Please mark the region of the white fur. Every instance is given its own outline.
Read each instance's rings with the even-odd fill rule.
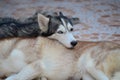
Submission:
[[[63,21],[65,20],[61,18],[62,24],[63,22],[64,27],[67,27],[67,25],[65,21]]]
[[[22,69],[22,67],[26,66],[26,64],[24,60],[25,60],[24,55],[20,50],[15,50],[17,49],[13,50],[8,58],[3,61],[5,63],[0,64],[3,65],[1,67],[3,68],[0,68],[0,71],[4,71],[4,74],[9,75],[12,73],[15,73]]]
[[[120,80],[120,72],[116,72],[111,80]]]
[[[109,69],[114,71],[119,70],[120,63],[119,65],[120,60],[119,55],[120,57],[120,46],[116,44],[110,43],[104,43],[106,42],[100,43],[87,43],[79,42],[79,45],[74,49],[68,49],[61,45],[56,41],[41,37],[37,37],[39,38],[29,39],[20,39],[14,38],[16,39],[9,39],[7,40],[8,44],[12,42],[13,43],[12,48],[10,44],[7,50],[11,52],[9,53],[4,53],[3,55],[4,50],[1,48],[9,45],[5,45],[6,43],[6,41],[1,41],[0,43],[1,49],[0,47],[1,54],[3,57],[0,61],[0,72],[1,76],[2,74],[7,76],[9,77],[5,80],[31,80],[35,78],[40,77],[44,79],[53,80],[66,80],[70,77],[73,77],[75,80],[79,80],[81,78],[85,79],[86,80],[109,80],[111,79],[111,75],[109,74],[115,74],[109,71]],[[112,80],[114,80],[119,78],[119,73],[116,73]],[[14,43],[14,41],[17,40],[19,41],[16,43]],[[104,67],[105,70],[102,69],[101,66]],[[106,67],[105,65],[110,65]],[[96,63],[99,62],[99,64]],[[107,74],[108,71],[109,73]],[[103,63],[104,61],[104,65]]]
[[[34,70],[31,66],[26,66],[26,67],[22,69],[19,73],[11,76],[4,80],[27,80],[35,76],[35,74],[38,74],[38,72]],[[31,75],[31,76],[30,77],[30,75]]]
[[[62,25],[61,24],[57,30],[58,31],[56,32],[61,31],[64,33],[68,32],[67,31],[67,29]]]
[[[62,34],[60,34],[56,33],[49,37],[49,38],[53,38],[57,40],[63,44],[67,47],[69,48],[73,47],[71,44],[72,41],[76,41],[76,40],[71,32],[66,32]]]
[[[84,80],[96,80],[88,73],[84,73],[82,77],[83,79]]]
[[[62,31],[63,33],[64,34],[55,33],[51,36],[48,37],[54,39],[55,39],[62,43],[64,45],[69,48],[73,47],[71,44],[72,41],[76,41],[75,36],[74,38],[73,34],[68,30],[73,27],[69,24],[71,23],[68,23],[67,27],[66,27],[62,25],[60,25],[57,31]]]
[[[69,23],[67,23],[68,30],[69,30],[74,27]]]
[[[7,69],[5,75],[9,73],[9,77],[5,80],[30,80],[39,76],[42,77],[48,78],[50,80],[65,80],[72,74],[73,70],[73,68],[72,68],[74,64],[72,61],[74,60],[74,57],[72,53],[66,51],[66,55],[64,52],[64,50],[59,52],[60,49],[66,49],[63,47],[57,42],[55,40],[55,44],[54,44],[51,42],[52,40],[42,38],[38,38],[38,40],[35,44],[31,46],[31,42],[28,41],[30,40],[23,40],[16,44],[19,46],[14,48],[11,54],[7,56],[9,57],[7,58],[14,59],[13,61],[7,60],[9,64],[7,64],[7,62],[3,60],[2,63],[4,63],[6,67],[8,66],[9,66],[9,72]],[[21,62],[26,64],[26,65],[21,67],[21,69],[18,68],[20,67],[19,62],[21,65]],[[2,67],[3,64],[1,64],[0,67],[0,69],[4,69],[5,67]],[[55,45],[59,45],[58,48],[55,49],[54,47]],[[11,65],[13,62],[14,64],[11,68],[9,65]],[[34,59],[30,59],[35,57],[35,56],[38,58]],[[3,72],[5,71],[0,71],[0,73]],[[14,71],[16,72],[12,73],[10,73]],[[10,46],[9,48],[11,48]],[[17,54],[18,52],[18,56]],[[64,58],[63,56],[64,54]],[[13,75],[14,74],[16,75]]]

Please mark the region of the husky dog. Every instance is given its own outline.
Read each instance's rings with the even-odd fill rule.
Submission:
[[[37,11],[34,15],[28,18],[16,19],[8,17],[0,17],[0,39],[10,38],[17,37],[28,37],[30,38],[40,36],[45,36],[41,34],[41,31],[39,27],[40,27],[38,24],[38,15],[39,13],[44,15],[45,16],[49,18],[52,16],[55,17],[55,16],[59,16],[60,15],[56,12],[50,11],[46,11],[40,10],[42,11]],[[80,23],[79,22],[79,18],[75,17],[76,18],[68,17],[70,18],[66,17],[74,24]]]
[[[32,39],[26,38],[28,39],[22,39],[18,38],[6,40],[0,42],[0,46],[2,46],[0,50],[1,52],[0,59],[0,75],[3,76],[7,76],[9,77],[4,80],[31,80],[37,77],[41,77],[41,80],[66,80],[70,78],[73,78],[73,80],[81,80],[79,79],[88,80],[119,80],[120,74],[120,62],[119,64],[120,58],[120,45],[108,42],[99,42],[95,43],[85,42],[78,42],[78,45],[73,49],[69,49],[64,47],[64,46],[57,42],[57,41],[46,38],[41,37],[37,37],[37,38]]]
[[[44,16],[38,13],[37,17],[32,17],[24,21],[24,22],[22,21],[9,18],[6,19],[6,18],[0,20],[0,37],[1,39],[18,37],[26,38],[26,37],[30,38],[40,36],[49,38],[58,40],[58,41],[64,45],[69,48],[73,48],[77,43],[76,39],[73,36],[71,32],[73,31],[73,25],[71,21],[68,17],[64,16],[60,11],[60,14],[55,16],[56,15],[51,16],[47,16],[48,14]],[[48,18],[44,17],[46,16],[50,18]]]
[[[32,38],[13,38],[5,39],[0,41],[0,76],[6,76],[8,77],[4,80],[31,80],[39,76],[41,80],[66,80],[71,78],[74,80],[81,80],[79,79],[88,80],[119,80],[120,74],[120,49],[120,45],[110,42],[98,42],[94,43],[90,42],[81,42],[79,41],[75,47],[76,42],[74,44],[74,49],[69,49],[71,47],[71,41],[76,41],[73,36],[70,32],[74,29],[73,28],[69,22],[69,20],[60,13],[60,17],[50,18],[50,19],[40,14],[38,14],[38,21],[40,26],[43,26],[40,28],[46,37],[49,32],[49,34],[48,38],[44,37],[38,36],[40,37]],[[69,48],[66,48],[60,43],[66,44],[65,45]],[[54,23],[49,24],[53,20],[52,19],[56,22]],[[52,38],[56,39],[60,41],[61,43],[57,41]],[[48,27],[48,23],[50,27]],[[44,33],[47,31],[48,33]],[[53,39],[48,39],[51,38]]]

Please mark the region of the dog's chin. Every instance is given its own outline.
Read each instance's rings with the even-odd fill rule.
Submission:
[[[70,45],[66,45],[63,43],[57,40],[53,39],[54,40],[59,42],[57,43],[59,43],[63,46],[68,49],[74,49],[75,46]]]
[[[71,45],[66,45],[60,42],[58,43],[62,44],[65,48],[70,49],[74,49],[76,47]]]
[[[68,46],[62,45],[64,46],[68,49],[74,49],[76,47],[74,46]]]
[[[74,47],[66,47],[69,49],[74,49]]]

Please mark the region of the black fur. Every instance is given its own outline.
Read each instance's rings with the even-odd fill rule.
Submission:
[[[41,34],[44,36],[49,36],[53,34],[57,31],[59,25],[61,24],[58,18],[58,16],[52,17],[54,16],[49,16],[49,19],[48,28],[47,32]]]
[[[22,21],[11,18],[1,18],[0,21],[0,39],[9,38],[18,37],[25,38],[23,37],[27,38],[31,38],[35,37],[40,36],[46,37],[52,35],[56,31],[58,27],[58,22],[57,24],[54,20],[53,22],[53,18],[54,17],[50,18],[50,20],[48,24],[48,28],[47,32],[42,32],[39,27],[37,20],[37,19],[34,18],[36,17],[31,18],[33,17],[29,18],[25,20]]]
[[[38,26],[38,23],[36,21],[32,22],[27,22],[25,23],[21,22],[18,20],[11,18],[0,18],[0,39],[6,38],[17,37],[35,37],[40,35],[40,30]]]

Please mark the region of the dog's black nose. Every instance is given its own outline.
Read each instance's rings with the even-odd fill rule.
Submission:
[[[75,45],[76,47],[77,41],[72,41],[71,44],[74,48]]]

